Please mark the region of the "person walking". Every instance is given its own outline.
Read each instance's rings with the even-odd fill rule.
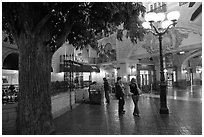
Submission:
[[[129,84],[130,88],[130,92],[134,94],[132,94],[132,98],[134,105],[134,110],[133,114],[134,116],[138,116],[139,118],[139,109],[138,104],[140,92],[140,90],[136,82],[136,80],[137,79],[133,78],[131,80],[130,86]]]
[[[105,78],[103,78],[104,84],[104,89],[105,93],[106,103],[110,103],[110,96],[109,98],[110,87],[107,79]]]
[[[115,85],[116,91],[116,96],[119,101],[118,102],[118,113],[120,114],[124,114],[125,113],[124,106],[125,102],[124,97],[124,91],[121,79],[121,77],[117,77],[117,81]]]

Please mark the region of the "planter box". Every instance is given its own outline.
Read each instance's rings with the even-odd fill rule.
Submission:
[[[17,104],[19,103],[14,103],[16,104],[11,104],[3,105],[2,108],[2,134],[5,135],[12,135],[17,134],[16,128],[17,110]],[[70,108],[75,106],[75,92],[72,92],[71,95],[71,102],[70,99],[70,94],[68,93],[61,93],[58,95],[51,97],[52,108],[52,112],[53,118],[54,118],[58,117],[63,114],[69,110],[70,110]]]
[[[52,103],[52,112],[53,118],[55,118],[63,114],[69,110],[75,105],[75,92],[72,92],[70,97],[70,93],[61,93],[55,96],[51,97]],[[71,96],[71,100],[70,102],[70,98]]]

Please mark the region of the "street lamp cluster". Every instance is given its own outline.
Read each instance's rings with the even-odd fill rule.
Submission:
[[[169,13],[168,13],[166,17],[164,13],[157,13],[151,12],[145,15],[145,22],[141,25],[150,32],[154,34],[152,35],[158,36],[159,40],[159,44],[160,60],[160,114],[169,114],[169,110],[167,107],[166,95],[167,89],[166,91],[167,86],[165,81],[164,72],[163,60],[162,47],[162,37],[167,31],[168,33],[169,28],[174,27],[177,23],[178,18],[179,20],[180,14],[178,11],[173,11]]]
[[[154,29],[154,31],[157,33],[165,32],[161,30],[163,30],[167,31],[169,28],[176,25],[178,18],[179,20],[180,14],[178,11],[173,11],[169,13],[165,17],[165,13],[157,13],[151,12],[145,15],[145,21],[147,21],[142,24],[144,28],[149,29],[155,28]],[[167,21],[166,19],[167,17]]]

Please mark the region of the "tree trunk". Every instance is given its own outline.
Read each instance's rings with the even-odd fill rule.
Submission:
[[[51,71],[51,58],[49,48],[43,45],[43,37],[30,34],[21,34],[18,40],[19,54],[19,90],[18,113],[17,126],[18,134],[50,134],[54,130],[54,126],[53,121],[51,110],[51,95],[50,91]]]

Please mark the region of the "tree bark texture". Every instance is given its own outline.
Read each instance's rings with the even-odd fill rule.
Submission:
[[[18,39],[19,55],[19,96],[18,111],[17,126],[18,134],[50,134],[50,132],[54,130],[54,126],[53,121],[51,110],[51,95],[50,91],[51,71],[51,57],[49,49],[47,46],[43,45],[43,41],[46,39],[43,36],[31,34],[21,34]]]

